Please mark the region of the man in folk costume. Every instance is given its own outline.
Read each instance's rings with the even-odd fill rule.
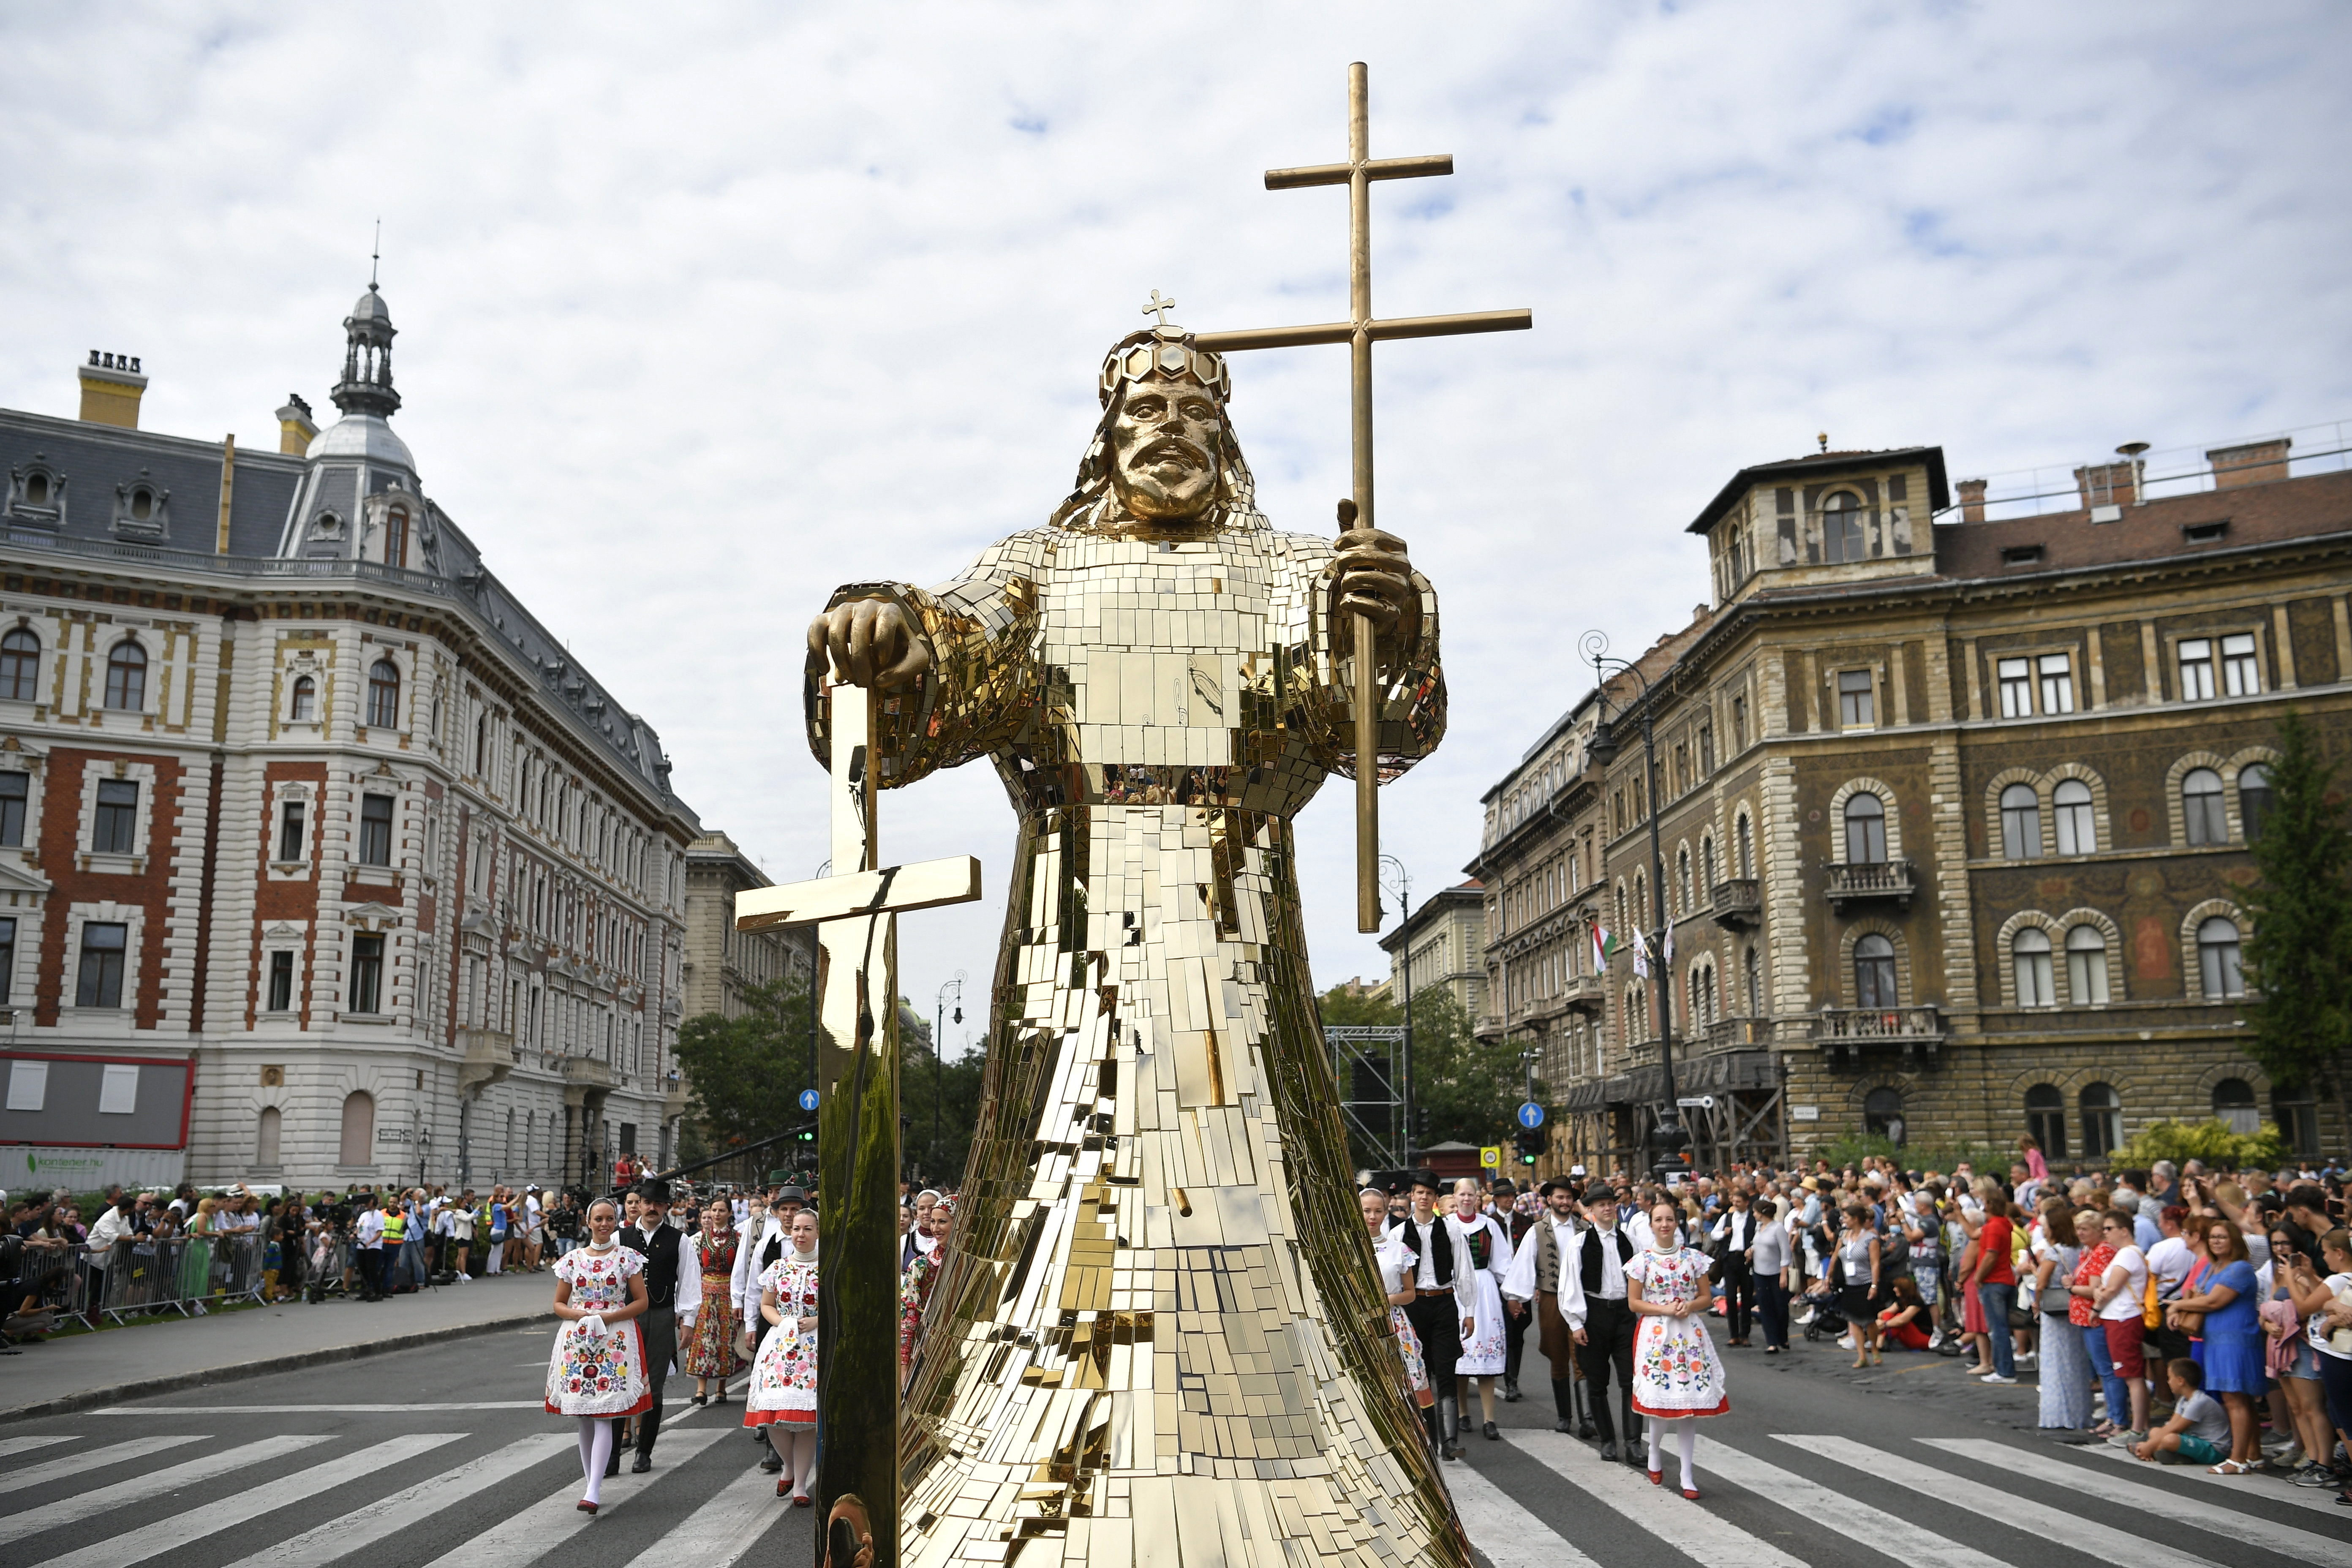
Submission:
[[[701,1273],[691,1237],[667,1221],[671,1193],[668,1183],[654,1178],[639,1189],[638,1225],[619,1233],[618,1242],[646,1258],[644,1276],[648,1306],[640,1321],[652,1406],[636,1419],[635,1473],[649,1472],[661,1422],[666,1378],[676,1355],[680,1329],[690,1330],[700,1305]],[[616,1443],[610,1465],[616,1470],[619,1454]]]
[[[1609,1398],[1612,1369],[1621,1393],[1631,1394],[1636,1321],[1628,1304],[1625,1267],[1641,1249],[1620,1222],[1616,1193],[1604,1185],[1596,1185],[1585,1193],[1589,1227],[1564,1240],[1557,1276],[1559,1309],[1571,1331],[1585,1378],[1591,1411],[1602,1441],[1601,1458],[1619,1459],[1618,1436]],[[1629,1408],[1625,1436],[1628,1454],[1638,1451]]]
[[[1590,1419],[1579,1422],[1575,1406],[1576,1345],[1570,1324],[1562,1313],[1559,1290],[1563,1256],[1571,1248],[1580,1228],[1574,1190],[1570,1184],[1554,1178],[1542,1185],[1545,1212],[1536,1217],[1517,1248],[1504,1287],[1505,1297],[1517,1303],[1531,1303],[1539,1350],[1549,1363],[1558,1415],[1555,1430],[1585,1437],[1592,1435]]]
[[[1423,1169],[1413,1173],[1411,1210],[1390,1228],[1415,1260],[1412,1279],[1417,1294],[1404,1310],[1422,1342],[1426,1368],[1438,1398],[1434,1410],[1423,1413],[1424,1423],[1433,1424],[1442,1457],[1452,1460],[1464,1458],[1459,1439],[1459,1404],[1456,1365],[1462,1352],[1463,1321],[1474,1320],[1476,1304],[1476,1265],[1459,1221],[1436,1212],[1439,1181],[1433,1172]]]

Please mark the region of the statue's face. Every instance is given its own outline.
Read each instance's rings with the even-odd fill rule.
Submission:
[[[1129,514],[1147,521],[1183,521],[1201,518],[1215,501],[1218,472],[1223,459],[1223,428],[1214,395],[1192,383],[1155,380],[1129,384],[1111,432],[1111,485]]]

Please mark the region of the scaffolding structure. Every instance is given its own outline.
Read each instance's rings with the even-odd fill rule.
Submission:
[[[1381,1152],[1393,1166],[1401,1169],[1409,1163],[1409,1136],[1403,1119],[1402,1059],[1408,1032],[1403,1026],[1328,1026],[1322,1030],[1332,1055],[1334,1078],[1340,1089],[1340,1109],[1350,1130],[1366,1146]]]

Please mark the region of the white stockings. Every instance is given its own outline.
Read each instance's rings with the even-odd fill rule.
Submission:
[[[583,1500],[592,1503],[600,1503],[601,1483],[612,1454],[614,1443],[614,1426],[609,1418],[584,1416],[580,1418],[579,1444],[586,1485]]]
[[[789,1453],[784,1456],[794,1496],[805,1496],[815,1479],[816,1436],[813,1429],[793,1428],[789,1430]],[[775,1437],[787,1435],[786,1429],[772,1425],[769,1429],[772,1448]]]
[[[1697,1420],[1695,1416],[1685,1416],[1668,1421],[1650,1415],[1644,1418],[1647,1430],[1648,1452],[1647,1468],[1654,1472],[1663,1471],[1662,1458],[1670,1436],[1678,1438],[1682,1489],[1696,1490],[1695,1455]]]

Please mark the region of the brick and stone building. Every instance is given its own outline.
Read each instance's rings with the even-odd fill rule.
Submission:
[[[772,885],[772,879],[723,831],[698,837],[687,848],[682,1000],[686,1017],[712,1013],[732,1019],[749,1011],[748,992],[789,977],[804,985],[813,968],[814,928],[805,927],[746,933],[734,929],[734,899],[739,892]]]
[[[1419,997],[1439,988],[1451,992],[1466,1017],[1476,1018],[1483,1009],[1487,978],[1484,958],[1487,900],[1475,879],[1439,890],[1380,941],[1391,958],[1391,970],[1385,994],[1400,997],[1410,955],[1410,992]]]
[[[1630,945],[1602,963],[1592,942],[1596,922],[1625,942],[1663,899],[1675,935],[1670,973],[1676,1094],[1714,1102],[1689,1113],[1702,1163],[1787,1155],[1859,1130],[1944,1148],[2036,1135],[2055,1160],[2093,1162],[2153,1119],[2275,1121],[2305,1150],[2322,1138],[2309,1094],[2270,1083],[2243,1052],[2242,908],[2280,715],[2292,705],[2317,722],[2331,755],[2352,745],[2352,472],[2294,473],[2286,441],[2224,448],[2161,486],[2137,456],[2079,470],[2073,510],[1990,517],[1982,481],[1962,481],[1952,504],[1940,447],[1814,455],[1741,470],[1688,527],[1707,547],[1715,597],[1604,688],[1617,752],[1605,766],[1591,755],[1602,692],[1581,696],[1488,795],[1475,875],[1487,886],[1489,1000],[1479,1028],[1528,1040],[1560,1112],[1548,1163],[1647,1164],[1666,1089],[1659,1044],[1665,1002],[1633,973]],[[1641,724],[1654,732],[1656,776],[1645,777]],[[1658,813],[1664,875],[1652,867],[1651,813]]]
[[[92,354],[79,420],[0,410],[0,1002],[10,1026],[0,1136],[16,1170],[75,1185],[178,1177],[339,1187],[356,1180],[511,1181],[577,1176],[626,1148],[666,1156],[681,1105],[670,1064],[680,1001],[686,852],[701,827],[671,789],[660,740],[490,573],[477,545],[423,489],[412,454],[394,432],[390,314],[373,283],[348,320],[336,424],[319,431],[299,396],[280,410],[281,450],[265,453],[138,429],[144,372],[127,355]]]

